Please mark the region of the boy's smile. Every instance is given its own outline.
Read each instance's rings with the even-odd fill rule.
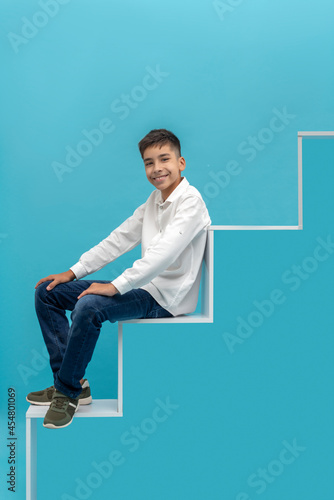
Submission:
[[[170,144],[160,145],[147,147],[144,152],[143,159],[145,165],[146,175],[150,183],[160,190],[164,201],[165,201],[172,192],[182,180],[181,173],[186,167],[185,159],[181,156],[178,158],[173,148],[171,148]]]

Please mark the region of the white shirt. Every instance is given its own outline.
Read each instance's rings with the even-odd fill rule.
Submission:
[[[139,206],[134,213],[97,245],[81,255],[79,262],[70,268],[78,279],[95,272],[137,246],[141,241],[141,259],[136,260],[131,268],[126,269],[123,273],[111,282],[122,295],[134,288],[141,288],[149,292],[157,302],[174,316],[193,312],[197,305],[203,258],[206,242],[207,228],[212,223],[204,201],[198,190],[183,177],[181,181],[164,202],[160,190],[156,189],[151,193],[146,202]]]

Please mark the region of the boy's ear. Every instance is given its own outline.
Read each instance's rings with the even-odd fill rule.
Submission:
[[[183,171],[184,170],[186,165],[186,161],[185,161],[184,157],[180,157],[179,160],[179,167],[180,171]]]

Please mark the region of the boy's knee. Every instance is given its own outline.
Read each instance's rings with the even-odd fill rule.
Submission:
[[[101,320],[100,316],[100,312],[96,304],[96,297],[93,295],[85,295],[77,301],[75,306],[71,314],[71,319],[73,320],[79,316],[87,321],[88,319],[92,320],[96,318]]]
[[[35,293],[35,299],[38,300],[43,300],[48,292],[46,289],[46,288],[52,281],[53,280],[49,280],[42,283],[36,288]]]
[[[91,295],[86,295],[82,297],[76,302],[76,303],[72,313],[82,314],[84,313],[88,313],[89,311],[93,311],[97,310],[93,303],[95,298]]]

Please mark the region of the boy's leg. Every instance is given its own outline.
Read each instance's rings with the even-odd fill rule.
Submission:
[[[45,289],[52,280],[49,280],[39,285],[35,292],[35,305],[37,317],[41,328],[42,333],[50,358],[50,364],[54,376],[60,369],[66,348],[69,331],[69,323],[65,311],[66,310],[72,311],[78,301],[77,297],[93,283],[99,282],[106,283],[106,281],[96,280],[80,280],[59,284],[49,291]]]
[[[103,322],[107,321],[114,322],[123,320],[150,317],[172,317],[170,313],[159,305],[147,291],[139,288],[131,290],[123,295],[117,294],[111,297],[93,294],[85,295],[77,301],[71,315],[72,324],[69,330],[67,342],[60,369],[55,376],[55,386],[57,390],[72,398],[76,398],[81,392],[80,380],[84,376],[86,368],[92,356],[100,331]]]

